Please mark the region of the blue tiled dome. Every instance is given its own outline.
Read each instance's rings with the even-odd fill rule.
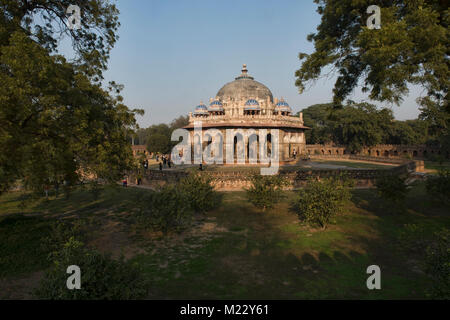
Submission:
[[[250,99],[245,103],[244,110],[260,110],[260,107],[258,102],[254,99]]]
[[[212,112],[219,111],[224,111],[222,102],[219,101],[219,100],[215,100],[211,102],[209,106],[209,111],[214,111]]]
[[[206,106],[207,105],[201,104],[197,106],[196,105],[195,112],[193,113],[199,114],[203,114],[208,112],[208,110]]]
[[[291,112],[291,109],[288,103],[283,100],[280,100],[275,106],[275,111],[284,112]]]
[[[215,100],[210,103],[210,107],[215,106],[223,106],[223,105],[219,100]]]
[[[245,106],[259,106],[259,103],[254,99],[249,99],[245,104]]]

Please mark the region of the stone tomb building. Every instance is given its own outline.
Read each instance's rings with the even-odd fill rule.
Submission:
[[[253,152],[257,152],[258,164],[260,159],[259,150],[260,150],[258,134],[262,128],[267,130],[267,151],[270,156],[272,149],[272,139],[271,130],[278,129],[279,152],[278,159],[282,163],[293,159],[294,152],[298,155],[306,154],[306,144],[304,131],[309,128],[304,126],[302,113],[297,116],[292,115],[292,111],[288,103],[282,99],[274,99],[271,91],[263,84],[255,80],[248,73],[246,65],[243,65],[242,72],[235,80],[224,85],[217,93],[215,97],[210,99],[209,106],[201,103],[195,108],[194,112],[189,112],[189,125],[184,128],[189,130],[191,141],[191,150],[194,150],[194,144],[199,142],[198,132],[194,132],[194,122],[201,122],[203,137],[203,150],[208,143],[204,133],[207,129],[215,129],[221,132],[223,147],[222,153],[224,164],[227,147],[233,150],[235,163],[243,163],[242,158],[238,161],[236,154],[245,149],[245,164],[249,164],[249,159],[255,157]],[[232,129],[232,137],[226,137],[227,129]],[[251,138],[252,134],[256,136]]]

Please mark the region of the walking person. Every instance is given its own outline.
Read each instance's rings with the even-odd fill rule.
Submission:
[[[162,164],[163,163],[159,162],[159,170],[162,171]]]
[[[123,183],[123,187],[127,187],[127,179],[125,176],[122,182]]]

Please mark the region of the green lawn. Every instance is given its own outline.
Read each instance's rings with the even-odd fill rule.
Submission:
[[[442,169],[450,170],[450,162],[444,162],[440,163],[435,161],[424,160],[425,165],[425,169],[435,171]]]
[[[343,166],[351,168],[372,169],[387,169],[397,165],[380,164],[373,162],[350,161],[318,160],[314,160],[314,162],[318,162],[324,164],[328,164],[340,166]]]
[[[22,282],[49,265],[45,258],[47,254],[40,246],[41,239],[49,235],[51,222],[57,218],[86,221],[89,228],[88,244],[103,251],[128,253],[129,258],[140,264],[151,283],[149,299],[322,299],[407,299],[426,298],[425,294],[430,282],[426,275],[416,268],[420,257],[407,256],[397,247],[397,238],[405,223],[423,224],[429,232],[443,226],[450,227],[449,209],[438,206],[427,199],[423,185],[413,187],[408,199],[408,212],[394,215],[384,208],[372,189],[354,190],[352,203],[347,207],[346,212],[325,230],[311,229],[298,223],[297,217],[288,211],[289,201],[295,193],[286,191],[286,199],[273,210],[265,213],[258,211],[247,201],[243,192],[225,192],[222,206],[199,220],[191,230],[179,235],[155,239],[136,233],[132,213],[134,205],[146,190],[130,188],[107,188],[97,200],[86,190],[77,190],[68,200],[61,196],[49,201],[37,200],[24,210],[20,206],[20,192],[0,196],[0,286],[9,286],[8,295],[0,291],[0,298],[27,296],[24,292],[31,290],[28,286],[14,287],[12,283]],[[373,263],[381,267],[382,290],[371,290],[366,289],[366,268]]]

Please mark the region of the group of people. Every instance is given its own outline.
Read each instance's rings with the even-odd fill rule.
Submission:
[[[161,155],[163,156],[156,155],[156,161],[159,162],[159,170],[161,170],[167,166],[169,167],[170,169],[173,164],[169,156],[167,155]]]

